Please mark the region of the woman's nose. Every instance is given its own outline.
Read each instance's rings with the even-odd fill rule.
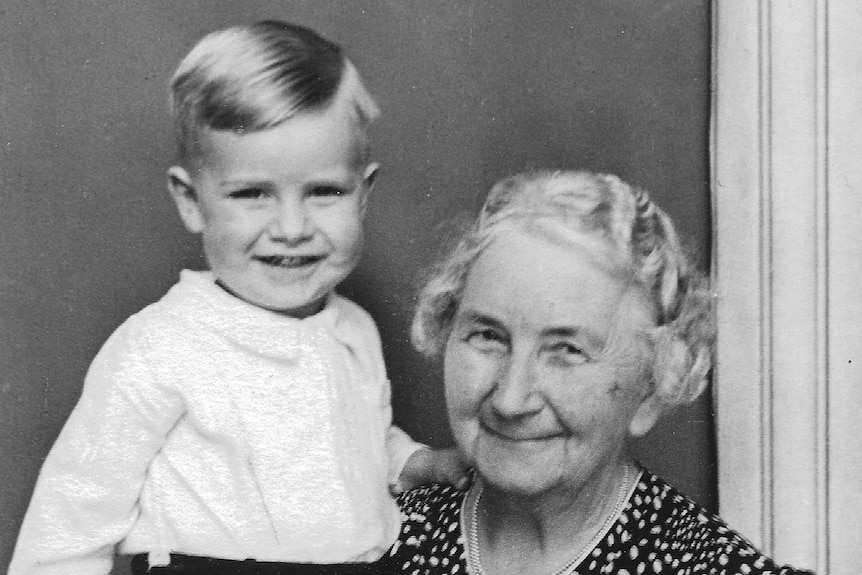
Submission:
[[[270,228],[273,238],[291,243],[297,243],[309,238],[311,234],[311,228],[309,215],[307,211],[307,207],[300,201],[283,201],[278,203],[273,215]]]
[[[537,390],[538,384],[536,358],[531,355],[523,355],[511,354],[506,362],[502,363],[497,373],[494,389],[491,398],[492,407],[498,415],[505,417],[517,417],[532,414],[542,410],[543,401]]]

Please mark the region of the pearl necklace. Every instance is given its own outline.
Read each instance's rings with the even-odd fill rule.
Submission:
[[[628,499],[630,470],[628,463],[624,467],[623,476],[614,510],[606,519],[601,528],[585,547],[561,568],[555,571],[550,575],[562,575],[582,561],[585,556],[597,544],[620,514]],[[470,562],[477,575],[487,575],[481,564],[480,557],[478,526],[478,512],[480,500],[483,492],[483,488],[481,485],[472,505],[470,524],[470,534],[468,550]]]

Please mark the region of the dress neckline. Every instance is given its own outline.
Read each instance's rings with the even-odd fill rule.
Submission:
[[[608,533],[618,522],[628,506],[633,494],[641,480],[644,470],[635,463],[636,468],[630,483],[620,491],[618,501],[613,513],[609,515],[603,526],[574,559],[558,570],[553,572],[553,575],[571,575],[599,544],[604,540]],[[486,575],[484,569],[475,560],[471,544],[477,536],[473,531],[477,526],[473,515],[476,511],[475,506],[476,501],[481,497],[483,488],[480,484],[477,491],[475,487],[479,484],[479,476],[474,476],[474,480],[465,492],[460,507],[459,525],[464,543],[464,556],[468,573],[475,573],[479,575]],[[472,497],[473,505],[468,504]]]

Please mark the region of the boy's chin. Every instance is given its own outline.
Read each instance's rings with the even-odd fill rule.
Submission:
[[[299,302],[279,300],[275,299],[271,300],[262,299],[258,301],[247,299],[244,300],[256,306],[278,314],[299,319],[306,318],[319,312],[326,306],[327,297],[324,295],[305,302]]]
[[[216,284],[234,297],[255,306],[278,314],[301,319],[315,314],[322,310],[326,303],[328,291],[323,295],[304,301],[296,302],[277,297],[268,297],[264,294],[249,293],[244,290],[234,288],[228,283],[221,279],[216,279]]]
[[[283,315],[300,319],[313,315],[321,311],[325,307],[326,299],[327,298],[323,297],[312,302],[299,307],[271,308],[271,311]]]

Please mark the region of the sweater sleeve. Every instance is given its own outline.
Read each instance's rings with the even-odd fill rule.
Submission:
[[[107,574],[111,570],[115,545],[129,532],[138,514],[137,501],[145,480],[148,466],[182,413],[182,402],[178,395],[157,381],[152,372],[146,339],[128,321],[111,336],[94,360],[87,375],[81,397],[44,463],[22,526],[9,570],[9,575],[38,574]]]
[[[423,444],[413,441],[408,434],[395,425],[390,425],[387,435],[387,453],[389,460],[389,484],[394,487],[397,493],[403,490],[398,486],[398,482],[406,462],[413,453],[420,449],[429,449]]]
[[[406,462],[415,451],[428,447],[412,440],[408,434],[392,423],[391,394],[391,385],[387,377],[382,344],[376,324],[368,313],[354,303],[338,296],[338,304],[342,306],[344,314],[348,318],[346,323],[353,327],[351,340],[356,349],[361,349],[369,376],[379,391],[379,411],[381,420],[385,430],[385,444],[387,464],[387,476],[390,486],[396,485]]]

